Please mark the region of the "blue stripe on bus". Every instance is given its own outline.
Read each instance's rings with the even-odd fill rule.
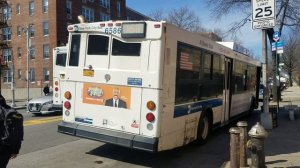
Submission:
[[[210,99],[212,100],[207,100],[199,102],[195,102],[195,103],[181,105],[175,106],[174,110],[174,114],[173,118],[184,116],[192,113],[199,112],[203,110],[203,107],[217,107],[223,105],[223,99]]]

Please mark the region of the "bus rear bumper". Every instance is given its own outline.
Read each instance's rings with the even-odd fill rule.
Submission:
[[[149,138],[138,135],[130,134],[122,132],[115,131],[98,128],[91,127],[62,121],[58,126],[58,132],[74,136],[81,137],[94,140],[100,141],[102,142],[114,144],[131,148],[141,150],[152,152],[157,152],[158,148],[158,139],[156,138]]]

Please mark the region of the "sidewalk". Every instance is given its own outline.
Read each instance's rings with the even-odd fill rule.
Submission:
[[[278,114],[278,127],[274,128],[271,130],[267,130],[269,134],[265,142],[265,161],[267,167],[288,168],[286,167],[293,168],[300,168],[300,113],[299,109],[294,113],[295,119],[290,121],[289,112],[283,106],[290,105],[296,105],[300,107],[300,86],[293,86],[282,92],[282,100],[279,104],[280,108]],[[224,163],[222,167],[230,168],[230,161]],[[248,151],[248,164],[251,163],[250,159],[251,157]],[[270,104],[276,104],[276,102],[270,102]],[[259,121],[259,117],[257,114],[257,121]],[[252,127],[255,123],[250,123]],[[249,119],[253,121],[255,119]]]

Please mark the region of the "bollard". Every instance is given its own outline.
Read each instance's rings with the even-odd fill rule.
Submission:
[[[240,167],[246,167],[247,165],[247,157],[246,152],[247,136],[247,125],[248,125],[246,121],[239,121],[237,124],[238,128],[239,126],[240,132]]]
[[[235,127],[231,127],[229,131],[230,133],[230,167],[233,168],[239,168],[240,166],[240,155],[239,157],[240,150],[239,148],[240,132],[239,128]]]
[[[265,162],[264,145],[264,141],[265,139],[268,135],[267,131],[257,122],[257,124],[253,126],[249,132],[250,139],[247,143],[247,147],[250,149],[251,153],[251,168],[265,168]]]

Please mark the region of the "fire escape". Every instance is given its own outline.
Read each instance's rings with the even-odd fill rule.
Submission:
[[[11,22],[7,19],[10,17],[11,13],[9,5],[7,2],[7,0],[0,0],[0,92],[1,94],[3,79],[3,70],[5,70],[9,69],[8,64],[9,61],[11,65],[12,57],[12,52],[11,50],[9,51],[11,52],[7,53],[7,57],[4,57],[4,53],[3,51],[7,49],[11,49],[11,27]],[[9,56],[8,56],[10,53],[10,59]]]

